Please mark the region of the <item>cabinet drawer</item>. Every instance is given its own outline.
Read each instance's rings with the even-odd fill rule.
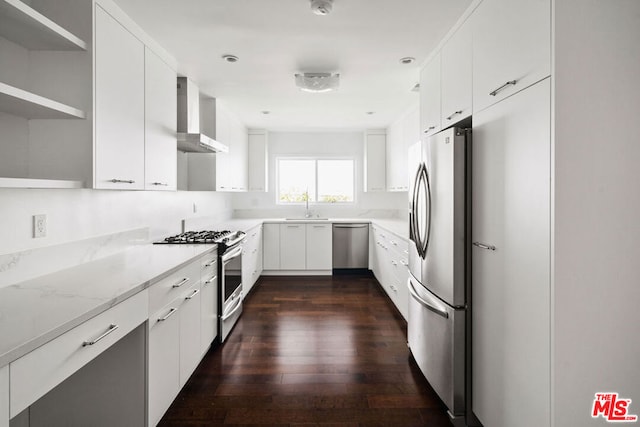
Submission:
[[[166,305],[181,294],[181,291],[189,287],[200,280],[201,261],[195,261],[164,279],[152,285],[149,289],[149,311],[154,312]],[[211,260],[208,257],[204,259]]]
[[[217,275],[218,265],[218,259],[217,250],[202,257],[200,261],[201,268],[200,273],[201,280],[206,281]]]
[[[96,357],[148,318],[148,294],[145,290],[76,327],[10,364],[10,416],[14,417],[53,388]]]

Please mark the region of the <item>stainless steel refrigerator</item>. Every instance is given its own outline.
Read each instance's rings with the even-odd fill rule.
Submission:
[[[471,318],[469,314],[470,272],[470,174],[468,170],[471,144],[471,130],[453,127],[445,130],[423,141],[410,149],[410,158],[413,163],[413,175],[409,192],[409,211],[410,233],[409,267],[411,272],[409,280],[408,344],[412,355],[423,374],[445,404],[455,425],[476,424],[467,419],[470,398],[467,394],[469,376],[464,375],[470,367],[467,352],[467,320]]]

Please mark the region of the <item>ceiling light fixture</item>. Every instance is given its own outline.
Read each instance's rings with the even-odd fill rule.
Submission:
[[[239,61],[239,59],[237,56],[229,54],[224,54],[226,55],[222,55],[222,59],[230,63],[234,63]]]
[[[312,10],[314,14],[322,16],[328,15],[332,11],[333,0],[310,0],[311,11]]]
[[[415,62],[415,58],[413,57],[404,57],[400,59],[400,63],[404,65],[408,65],[413,63]]]
[[[318,93],[331,91],[337,89],[339,85],[339,74],[325,73],[304,73],[302,74],[295,74],[295,83],[300,89],[304,91]]]

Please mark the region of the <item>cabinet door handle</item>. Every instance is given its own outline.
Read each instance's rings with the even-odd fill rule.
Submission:
[[[477,247],[482,249],[495,251],[496,249],[496,247],[492,245],[486,245],[479,242],[473,242],[473,245]]]
[[[189,295],[185,297],[185,300],[190,300],[196,296],[200,291],[200,289],[195,289],[192,294]]]
[[[462,110],[458,110],[454,112],[453,112],[450,116],[446,117],[446,120],[450,120],[455,116],[461,114],[462,114],[463,111]]]
[[[168,184],[166,183],[158,182],[155,182],[151,183],[151,185],[158,186],[168,186]]]
[[[211,278],[205,281],[204,284],[207,285],[212,283],[217,279],[217,275],[216,275]]]
[[[501,91],[507,87],[511,85],[516,85],[517,81],[518,80],[510,80],[512,81],[507,81],[506,83],[489,93],[490,96],[495,96]]]
[[[93,340],[87,341],[82,342],[82,347],[91,346],[95,344],[106,337],[107,336],[115,331],[119,326],[115,324],[111,324],[107,330],[106,332],[105,332],[101,335]]]
[[[127,180],[115,179],[116,178],[109,180],[109,182],[116,183],[122,183],[133,184],[136,182],[133,180]]]
[[[435,129],[435,126],[430,126],[423,132],[426,133],[430,132],[430,131]]]
[[[177,310],[177,308],[171,308],[169,312],[168,312],[164,317],[158,318],[159,323],[161,321],[165,321],[174,314]]]
[[[190,279],[188,278],[183,278],[182,280],[172,286],[174,288],[178,288],[182,286],[188,282],[189,282]]]

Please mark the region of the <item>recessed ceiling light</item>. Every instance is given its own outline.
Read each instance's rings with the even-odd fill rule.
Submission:
[[[269,115],[271,112],[268,110],[264,110],[260,112],[264,115]]]
[[[368,115],[372,115],[376,113],[373,111],[369,111],[365,113]]]
[[[414,92],[419,92],[420,90],[420,83],[416,83],[411,90]]]
[[[224,54],[226,55],[222,55],[222,59],[226,61],[226,62],[233,63],[237,62],[239,59],[237,56],[229,54]]]
[[[408,65],[413,63],[415,62],[415,58],[413,57],[404,57],[400,59],[400,63],[404,65]]]

